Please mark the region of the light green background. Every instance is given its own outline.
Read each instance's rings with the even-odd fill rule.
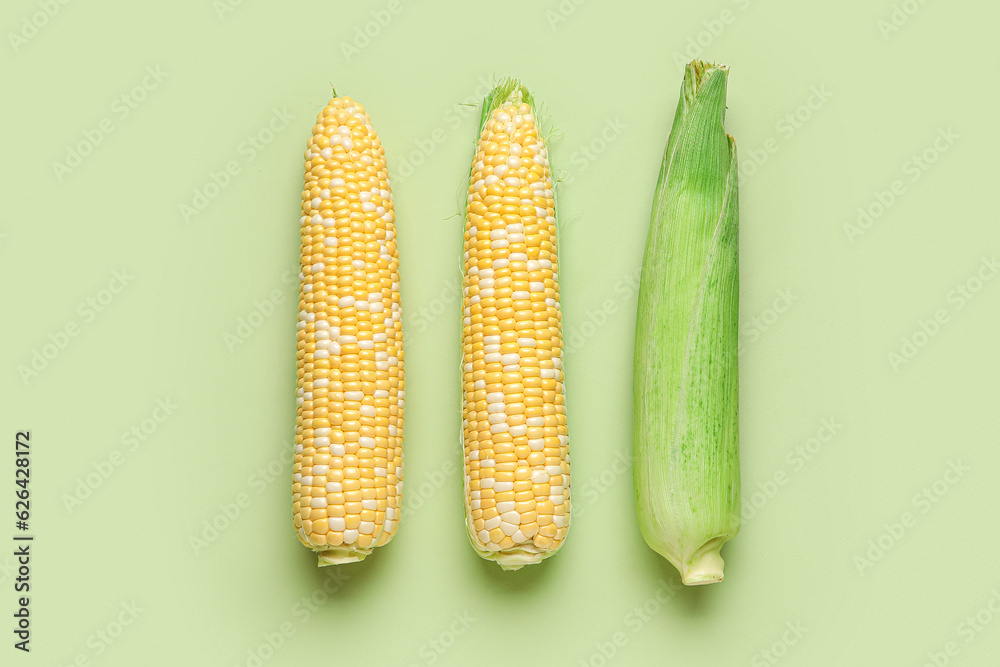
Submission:
[[[0,555],[0,661],[5,665],[246,665],[281,624],[289,635],[265,665],[922,665],[954,641],[948,665],[985,666],[1000,653],[1000,615],[984,610],[1000,586],[997,398],[1000,394],[1000,280],[988,263],[1000,250],[997,208],[997,4],[900,1],[892,33],[893,2],[809,3],[757,0],[698,3],[524,2],[242,2],[223,14],[213,2],[80,2],[64,5],[25,43],[0,45],[3,91],[0,251],[2,310],[0,543],[8,544],[13,531],[13,442],[15,429],[31,429],[33,448],[32,654],[12,649],[12,559]],[[629,470],[634,289],[656,176],[685,62],[700,39],[704,56],[731,65],[727,130],[735,136],[747,176],[741,186],[741,421],[745,501],[761,505],[725,550],[726,582],[672,593],[677,574],[643,544],[634,516]],[[552,161],[564,178],[558,197],[574,502],[572,529],[562,552],[542,565],[507,574],[478,558],[466,542],[461,496],[457,286],[463,179],[469,168],[477,102],[494,76],[519,75],[544,104],[554,127]],[[302,151],[331,85],[365,104],[386,146],[398,219],[406,349],[406,510],[398,537],[363,564],[320,570],[292,533],[289,508],[290,438],[293,429],[295,284]],[[107,118],[114,130],[61,181],[52,166]],[[180,210],[231,160],[241,169],[202,212],[185,222]],[[250,502],[216,539],[196,552],[190,541],[243,493]],[[73,322],[80,332],[26,382],[19,370]],[[2,31],[19,35],[41,5],[17,0],[0,9]],[[241,144],[273,122],[275,110],[293,117],[252,160]],[[65,500],[118,450],[120,464],[77,506]],[[120,99],[142,83],[148,66],[167,75],[124,118]],[[244,341],[226,340],[274,292],[281,300]],[[897,179],[895,199],[861,235],[847,234],[859,211],[887,200]],[[124,602],[142,610],[110,645],[96,633],[114,627]],[[824,419],[841,426],[805,460],[798,452],[820,433]],[[104,291],[118,269],[134,277],[118,295]],[[913,358],[892,364],[905,338],[921,345]],[[307,614],[301,602],[327,583],[328,595]],[[145,425],[152,432],[133,449],[122,434]],[[178,406],[153,430],[157,399]],[[945,315],[929,339],[917,332],[940,311]],[[912,157],[926,151],[934,163],[915,173]],[[111,300],[92,318],[87,299]],[[946,476],[951,461],[969,470]],[[953,291],[969,282],[971,300]],[[982,626],[959,625],[979,613]],[[355,30],[375,33],[366,46]]]

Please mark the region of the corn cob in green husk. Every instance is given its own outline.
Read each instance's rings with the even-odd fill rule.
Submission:
[[[686,67],[681,94],[658,178],[644,256],[637,310],[634,370],[634,477],[639,522],[646,543],[676,566],[685,585],[714,583],[723,580],[722,545],[738,533],[740,526],[740,483],[738,429],[738,174],[735,144],[723,128],[728,70],[723,66],[694,61]]]

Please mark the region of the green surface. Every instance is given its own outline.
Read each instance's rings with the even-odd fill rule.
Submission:
[[[194,3],[69,2],[27,40],[0,48],[4,105],[0,232],[2,436],[9,453],[0,457],[0,542],[12,546],[14,431],[31,428],[33,453],[32,653],[13,650],[13,557],[0,555],[0,607],[3,665],[254,665],[270,637],[263,664],[438,665],[541,663],[552,665],[925,665],[987,665],[1000,651],[998,439],[1000,236],[995,206],[998,6],[989,2],[942,3],[863,3],[728,2],[631,4],[568,1],[481,6],[471,3],[239,3],[227,14],[206,0]],[[741,436],[745,517],[741,534],[725,546],[726,582],[675,592],[676,572],[642,542],[633,510],[629,452],[635,287],[654,187],[685,61],[696,55],[730,64],[727,128],[737,139],[741,164]],[[544,105],[560,134],[551,143],[554,166],[565,171],[558,199],[575,514],[564,550],[541,565],[509,574],[475,556],[464,533],[459,466],[459,212],[478,118],[477,104],[496,76],[517,75]],[[387,148],[399,229],[406,350],[406,510],[397,538],[362,564],[320,570],[290,529],[290,441],[294,416],[294,328],[302,152],[331,85],[365,104]],[[17,0],[0,9],[0,27],[17,35],[40,9],[35,1]],[[239,517],[197,553],[191,539],[239,500]],[[100,143],[69,174],[53,169],[72,146],[100,135]],[[108,465],[88,499],[67,508],[66,498]],[[54,357],[25,382],[18,370],[44,349]],[[343,48],[378,17],[368,46],[346,55]],[[214,176],[226,186],[195,202]],[[206,205],[185,222],[181,206]],[[856,231],[861,206],[872,215]]]

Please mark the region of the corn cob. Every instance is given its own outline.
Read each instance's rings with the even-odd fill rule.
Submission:
[[[740,530],[740,483],[738,426],[738,174],[735,141],[724,132],[727,68],[696,61],[687,66],[678,104],[658,179],[643,261],[636,326],[634,389],[634,472],[639,521],[645,541],[679,570],[684,585],[716,583],[723,579],[722,545]]]
[[[466,515],[469,540],[481,557],[496,561],[505,569],[517,569],[550,556],[563,544],[570,520],[568,436],[563,391],[561,320],[557,279],[553,185],[546,151],[535,116],[533,99],[525,88],[510,79],[497,86],[484,100],[479,139],[469,180],[464,257],[463,384],[464,393],[463,428]]]
[[[358,561],[391,539],[398,525],[403,474],[402,439],[404,390],[398,266],[393,207],[383,148],[364,108],[349,97],[334,97],[319,115],[305,154],[305,183],[302,198],[301,237],[301,283],[297,344],[297,414],[292,492],[294,526],[302,543],[319,554],[320,566]]]

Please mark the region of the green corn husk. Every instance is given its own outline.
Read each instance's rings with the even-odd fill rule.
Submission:
[[[740,526],[740,483],[738,429],[738,174],[735,143],[723,130],[728,68],[695,60],[686,66],[681,94],[659,174],[644,255],[638,300],[634,368],[634,476],[639,523],[646,543],[676,566],[685,585],[716,583],[723,579],[722,545],[738,533]]]

